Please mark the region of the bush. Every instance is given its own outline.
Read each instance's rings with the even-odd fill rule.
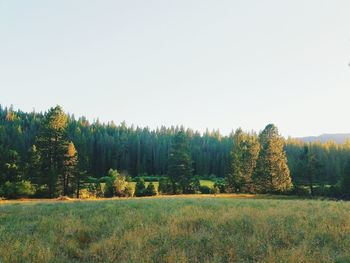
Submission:
[[[292,195],[302,196],[306,196],[310,195],[310,191],[308,187],[297,185],[293,185],[293,188],[285,194]]]
[[[126,197],[133,197],[135,192],[135,189],[129,185],[128,185],[125,190],[125,192],[124,192]]]
[[[170,182],[169,178],[164,177],[160,179],[159,184],[158,191],[162,194],[172,194],[173,192],[173,187],[171,181]]]
[[[198,177],[193,177],[185,188],[184,190],[184,194],[193,194],[198,192],[199,190],[200,192],[200,182]]]
[[[212,190],[213,194],[219,194],[220,192],[220,191],[219,187],[214,185],[214,188]]]
[[[22,181],[17,183],[16,184],[16,193],[18,197],[30,197],[34,195],[35,193],[35,189],[33,185],[32,185],[30,181]]]
[[[147,187],[145,193],[146,196],[153,196],[157,195],[157,192],[153,183],[151,181]]]
[[[4,197],[12,199],[15,198],[21,198],[30,197],[34,195],[35,193],[35,188],[31,183],[30,181],[10,182],[8,181],[4,183],[4,184],[1,188],[1,192]]]
[[[218,188],[220,193],[226,193],[226,185],[224,180],[217,180],[214,184],[214,188]]]
[[[199,191],[203,194],[211,194],[213,192],[211,188],[207,186],[200,186]]]
[[[101,186],[103,181],[105,184],[104,195],[105,197],[109,197],[116,196],[121,197],[125,196],[125,191],[127,187],[128,183],[125,175],[119,174],[117,170],[110,169],[107,176],[99,179],[99,185]]]
[[[145,182],[143,178],[140,178],[137,182],[135,188],[135,196],[140,197],[145,196],[146,192]]]
[[[8,181],[4,183],[2,187],[2,191],[0,192],[2,192],[4,197],[9,198],[16,198],[16,193],[15,184]]]

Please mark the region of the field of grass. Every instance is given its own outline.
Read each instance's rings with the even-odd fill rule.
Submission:
[[[213,188],[214,186],[214,182],[210,180],[200,180],[200,185],[202,186],[206,186],[210,188]]]
[[[350,203],[344,202],[305,200],[287,200],[230,198],[228,194],[223,197],[172,197],[64,202],[5,202],[0,205],[0,262],[215,262],[350,262]]]

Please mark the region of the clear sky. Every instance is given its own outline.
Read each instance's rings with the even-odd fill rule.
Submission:
[[[218,128],[225,134],[236,128],[260,130],[268,123],[275,123],[284,136],[317,135],[323,133],[350,132],[350,22],[350,0],[222,0],[218,1],[194,0],[136,0],[73,0],[48,1],[44,0],[0,0],[0,104],[30,111],[34,108],[39,112],[59,103],[65,110],[78,116],[84,115],[92,120],[97,117],[102,121],[113,120],[118,123],[124,120],[129,124],[151,127],[180,124],[199,130]]]

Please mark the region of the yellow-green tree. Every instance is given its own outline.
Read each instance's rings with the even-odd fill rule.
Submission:
[[[243,132],[241,129],[237,129],[233,137],[233,147],[231,153],[231,160],[228,175],[227,173],[226,180],[229,192],[252,192],[254,188],[252,180],[253,175],[256,165],[259,153],[260,147],[259,142],[256,135]]]
[[[279,135],[277,127],[272,124],[270,124],[260,133],[259,138],[261,148],[258,159],[255,173],[254,177],[254,181],[256,188],[258,192],[266,193],[283,192],[289,190],[292,186],[291,180],[290,173],[287,163],[287,158],[284,149],[284,141],[283,137]]]

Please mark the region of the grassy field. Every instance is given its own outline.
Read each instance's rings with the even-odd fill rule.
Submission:
[[[92,201],[60,202],[56,201],[44,202],[12,202],[0,204],[0,262],[216,262],[350,262],[350,203],[329,201],[232,198],[227,194],[222,197],[172,197]]]

